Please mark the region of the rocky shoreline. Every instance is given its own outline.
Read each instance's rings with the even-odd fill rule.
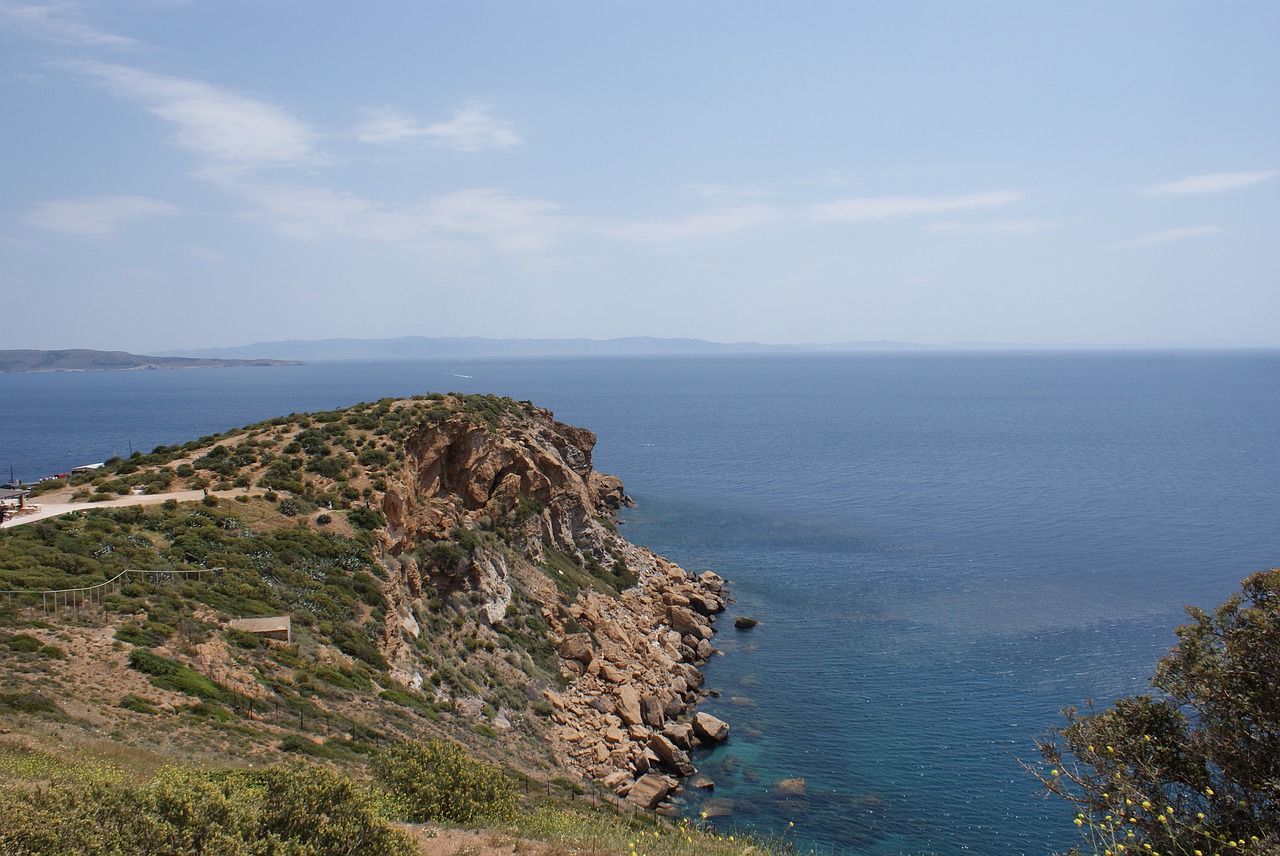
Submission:
[[[718,615],[724,611],[728,594],[723,578],[709,571],[696,576],[647,550],[629,545],[628,564],[639,572],[639,581],[616,600],[593,592],[582,596],[567,610],[583,631],[564,636],[557,647],[573,680],[565,692],[546,692],[556,725],[551,735],[566,765],[587,779],[597,780],[621,796],[644,808],[661,810],[669,794],[697,772],[689,757],[690,750],[726,740],[730,725],[694,708],[705,694],[701,668],[716,651],[711,644]]]

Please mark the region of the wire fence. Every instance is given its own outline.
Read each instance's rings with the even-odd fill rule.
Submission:
[[[149,582],[169,581],[177,577],[188,579],[194,577],[197,581],[202,579],[204,574],[220,572],[223,568],[212,568],[168,569],[126,569],[111,579],[91,586],[54,590],[8,590],[0,592],[5,598],[8,606],[12,606],[15,599],[40,597],[42,610],[45,614],[62,610],[76,610],[89,605],[102,605],[104,598],[119,591],[134,579]]]

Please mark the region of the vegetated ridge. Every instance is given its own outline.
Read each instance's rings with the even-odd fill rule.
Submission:
[[[619,535],[614,514],[627,501],[620,480],[593,470],[593,433],[565,425],[532,404],[487,396],[433,395],[284,417],[108,463],[59,490],[83,501],[193,488],[213,491],[202,502],[102,509],[5,529],[0,542],[0,590],[33,591],[92,587],[130,568],[218,568],[187,581],[133,574],[124,588],[88,596],[89,604],[71,612],[43,613],[39,595],[0,595],[0,624],[33,641],[0,654],[23,662],[3,664],[0,710],[20,716],[20,731],[39,745],[70,729],[140,749],[234,764],[304,754],[359,766],[376,747],[433,736],[460,742],[478,756],[539,780],[592,781],[643,808],[662,808],[681,777],[692,775],[689,750],[726,738],[727,724],[695,711],[716,615],[725,608],[724,580],[709,572],[697,577]],[[292,619],[292,643],[271,642],[230,625],[234,618],[279,616]],[[58,498],[42,485],[33,500]]]
[[[198,358],[138,355],[122,351],[105,351],[85,349],[62,350],[0,350],[0,372],[57,372],[228,367],[257,366],[301,365],[297,360]]]

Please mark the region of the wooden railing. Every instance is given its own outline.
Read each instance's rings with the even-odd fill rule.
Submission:
[[[194,576],[198,581],[203,574],[220,572],[223,568],[161,569],[142,570],[136,569],[126,569],[111,579],[92,586],[54,590],[0,591],[0,595],[6,596],[8,606],[18,597],[40,597],[42,609],[45,613],[61,609],[75,609],[87,604],[101,604],[105,596],[120,590],[134,578],[154,582],[162,579],[170,580],[177,576],[188,578]]]

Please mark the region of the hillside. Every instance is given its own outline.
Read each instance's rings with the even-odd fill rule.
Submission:
[[[120,351],[104,351],[84,349],[62,350],[0,350],[0,372],[58,372],[230,367],[251,366],[293,365],[302,364],[295,360],[198,358],[138,355]]]
[[[5,529],[0,537],[0,589],[17,591],[86,590],[50,610],[48,595],[0,595],[0,711],[14,723],[5,739],[36,747],[73,743],[163,759],[236,767],[306,755],[358,771],[379,748],[429,737],[448,739],[532,782],[576,782],[643,808],[676,811],[666,798],[693,769],[688,752],[725,737],[725,723],[695,712],[716,618],[727,594],[715,574],[693,575],[621,537],[613,515],[627,501],[619,480],[593,470],[593,433],[565,425],[530,403],[482,396],[434,395],[284,417],[106,464],[102,470],[38,488],[35,502],[107,500],[122,495],[208,489],[203,501],[98,509]],[[289,616],[293,639],[279,643],[231,626],[233,619]],[[196,574],[134,574],[98,589],[127,569],[201,572]]]

